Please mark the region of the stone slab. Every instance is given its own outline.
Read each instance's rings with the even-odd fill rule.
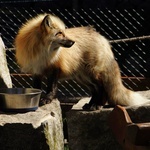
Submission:
[[[11,88],[12,86],[12,81],[10,75],[9,70],[7,65],[6,54],[5,46],[2,40],[1,35],[0,38],[0,59],[1,57],[0,64],[0,88],[5,88],[6,87]]]
[[[39,108],[35,112],[31,112],[14,114],[10,114],[2,113],[1,111],[0,118],[0,149],[3,150],[50,150],[63,150],[64,146],[63,138],[62,119],[61,110],[59,101],[56,99],[49,104],[47,104]]]
[[[109,150],[122,150],[122,148],[117,141],[114,136],[108,124],[108,119],[110,112],[114,109],[112,108],[104,108],[100,111],[84,111],[81,109],[84,104],[84,103],[88,102],[90,98],[85,98],[80,101],[80,103],[76,104],[73,108],[73,110],[69,111],[67,114],[68,130],[69,142],[69,146],[71,150],[98,150],[102,149]],[[150,105],[148,104],[144,106],[142,106],[126,107],[126,109],[129,114],[131,118],[132,122],[138,123],[139,122],[150,122]]]

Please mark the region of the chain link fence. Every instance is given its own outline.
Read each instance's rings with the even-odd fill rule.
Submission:
[[[103,35],[110,41],[112,45],[112,49],[119,64],[121,72],[125,86],[131,89],[138,90],[136,89],[145,90],[150,89],[150,80],[142,80],[150,77],[150,43],[149,39],[150,31],[150,20],[148,17],[148,12],[144,9],[114,9],[107,9],[109,8],[102,9],[99,7],[88,7],[80,6],[80,4],[72,0],[71,7],[65,0],[66,4],[62,4],[62,1],[49,1],[45,2],[41,1],[31,2],[14,2],[12,1],[8,2],[6,1],[2,2],[1,0],[0,15],[0,30],[2,38],[6,46],[7,52],[7,56],[8,66],[10,70],[14,88],[15,87],[32,87],[32,76],[28,74],[22,74],[18,65],[15,59],[15,51],[13,48],[14,37],[15,37],[20,26],[27,20],[35,16],[40,13],[49,13],[54,14],[60,17],[65,23],[67,27],[72,27],[92,25]],[[80,85],[74,80],[67,80],[58,83],[58,97],[75,97],[90,96],[90,94],[86,88]],[[43,92],[46,88],[46,77],[43,81]],[[148,36],[145,38],[137,38],[143,36],[143,35]],[[118,39],[124,39],[120,41],[122,42],[117,42]],[[130,39],[134,37],[134,40]]]

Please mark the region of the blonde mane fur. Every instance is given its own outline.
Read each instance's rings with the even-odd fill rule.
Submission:
[[[117,105],[118,104],[127,106],[130,105],[139,105],[144,103],[148,101],[145,97],[124,87],[121,80],[120,70],[118,65],[115,59],[108,40],[97,32],[91,27],[81,27],[65,29],[65,24],[57,17],[49,14],[45,20],[45,16],[48,14],[42,14],[28,21],[21,27],[15,39],[16,53],[17,62],[21,67],[24,72],[35,74],[44,74],[44,70],[48,68],[57,68],[60,70],[59,79],[70,78],[74,78],[78,81],[84,84],[91,89],[94,88],[96,91],[98,87],[101,80],[104,88],[107,94],[109,103],[113,105]],[[65,46],[70,42],[71,40],[76,42],[69,48]]]

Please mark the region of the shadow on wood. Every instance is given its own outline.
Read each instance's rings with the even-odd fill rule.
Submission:
[[[125,108],[118,105],[114,109],[110,114],[109,119],[109,124],[117,140],[122,147],[126,150],[149,150],[150,148],[150,122],[148,123],[133,123],[130,118],[130,117],[127,112]]]

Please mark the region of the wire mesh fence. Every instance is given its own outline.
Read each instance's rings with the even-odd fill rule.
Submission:
[[[67,27],[72,27],[92,25],[103,35],[110,41],[112,45],[112,49],[119,64],[121,71],[121,75],[124,77],[133,77],[123,81],[126,86],[131,89],[141,89],[141,84],[143,90],[150,89],[150,83],[146,82],[144,85],[142,79],[150,77],[150,51],[149,53],[150,44],[149,37],[145,38],[136,38],[145,35],[150,35],[149,26],[148,28],[149,22],[147,18],[148,14],[144,9],[130,9],[112,10],[107,8],[103,9],[98,7],[94,8],[79,7],[79,4],[72,4],[72,7],[70,7],[66,4],[63,8],[61,4],[59,6],[57,1],[52,1],[44,2],[40,1],[32,3],[27,2],[21,3],[23,2],[1,2],[0,13],[0,29],[1,35],[6,46],[7,52],[7,56],[8,66],[10,70],[14,88],[15,87],[32,87],[32,76],[28,74],[22,74],[18,65],[15,59],[15,51],[13,48],[13,42],[19,28],[25,21],[41,13],[49,13],[54,14],[60,17],[65,23]],[[58,95],[61,97],[72,97],[91,96],[87,89],[79,84],[74,80],[67,80],[59,82],[58,89]],[[46,85],[46,78],[43,81],[43,92],[48,85]],[[129,39],[127,40],[122,40],[119,42],[116,41],[119,39]],[[130,38],[134,38],[134,40],[130,41]]]

